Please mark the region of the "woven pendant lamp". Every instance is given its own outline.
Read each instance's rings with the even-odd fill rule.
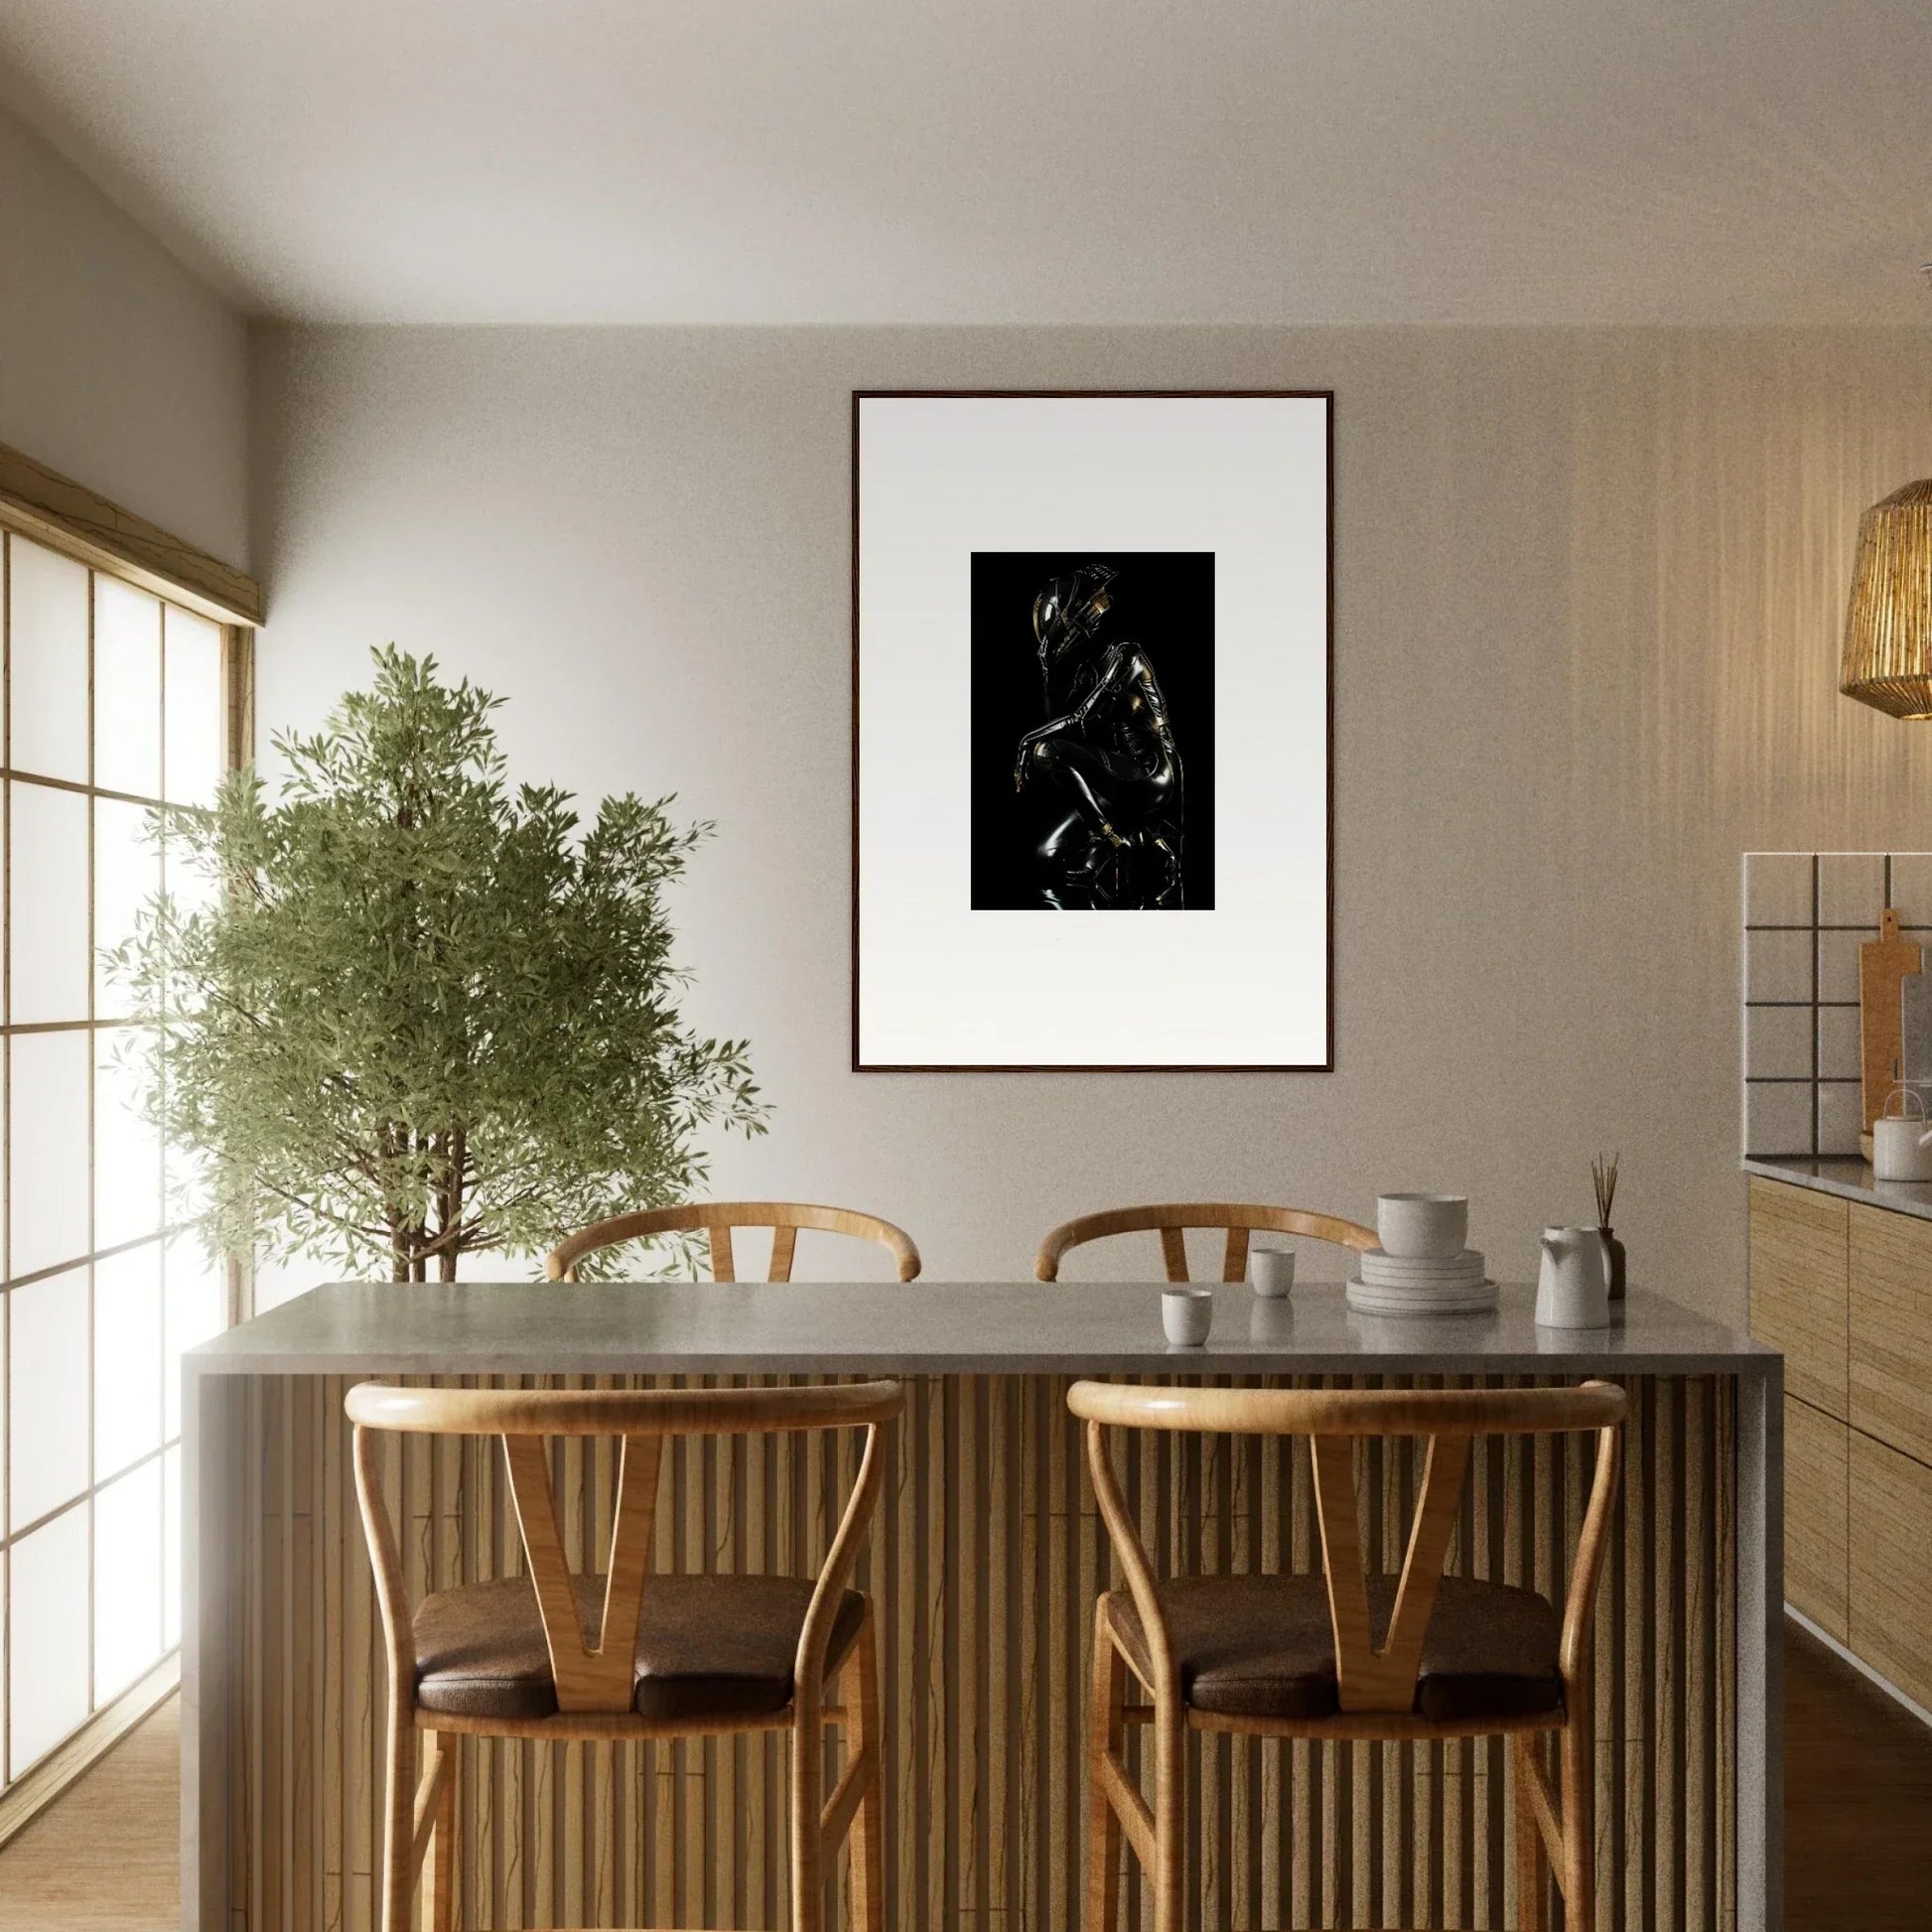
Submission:
[[[1842,661],[1841,692],[1903,719],[1932,719],[1932,478],[1908,483],[1867,510],[1862,517]]]

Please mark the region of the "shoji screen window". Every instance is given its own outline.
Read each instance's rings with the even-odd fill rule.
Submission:
[[[17,533],[4,530],[4,946],[3,1233],[4,1483],[0,1483],[0,1579],[5,1582],[0,1789],[16,1782],[102,1712],[168,1665],[180,1641],[176,1574],[180,1486],[179,1354],[222,1325],[227,1284],[192,1234],[171,1224],[168,1156],[135,1111],[124,1061],[131,1031],[97,955],[129,935],[136,910],[161,890],[187,887],[149,837],[148,812],[157,802],[207,805],[229,759],[224,635],[217,623]]]

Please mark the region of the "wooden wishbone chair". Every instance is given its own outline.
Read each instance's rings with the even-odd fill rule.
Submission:
[[[848,1881],[856,1932],[884,1932],[882,1745],[873,1600],[848,1587],[885,1476],[881,1430],[903,1410],[900,1384],[879,1381],[784,1388],[672,1390],[467,1390],[360,1384],[348,1391],[356,1489],[373,1569],[389,1672],[381,1932],[410,1932],[415,1895],[426,1872],[426,1932],[451,1932],[460,1733],[573,1741],[786,1730],[790,1736],[790,1895],[796,1932],[822,1932],[824,1875],[857,1826]],[[865,1429],[857,1477],[817,1578],[650,1575],[653,1519],[666,1437]],[[396,1533],[384,1502],[377,1437],[386,1431],[501,1436],[528,1574],[431,1592],[412,1608],[406,1600]],[[605,1575],[571,1574],[552,1488],[547,1438],[615,1437],[621,1440],[611,1541]],[[846,1728],[845,1766],[830,1796],[822,1801],[826,1725]],[[840,1685],[840,1704],[827,1705],[827,1683]]]
[[[1154,1932],[1181,1932],[1185,1894],[1185,1737],[1188,1729],[1332,1740],[1449,1738],[1510,1734],[1515,1767],[1515,1848],[1520,1927],[1537,1932],[1547,1925],[1546,1858],[1564,1899],[1566,1932],[1592,1932],[1591,1655],[1594,1600],[1618,1485],[1625,1392],[1608,1382],[1531,1389],[1319,1391],[1113,1385],[1082,1380],[1069,1389],[1068,1408],[1086,1422],[1087,1462],[1126,1587],[1097,1599],[1089,1716],[1085,1932],[1116,1932],[1122,1834],[1154,1882]],[[1156,1579],[1116,1474],[1104,1432],[1111,1427],[1210,1434],[1311,1436],[1323,1574]],[[1444,1575],[1473,1437],[1594,1431],[1595,1467],[1563,1611],[1530,1589]],[[1356,1439],[1420,1436],[1428,1442],[1417,1509],[1399,1578],[1368,1575],[1352,1460]],[[1153,1804],[1130,1776],[1122,1751],[1126,1723],[1153,1722]],[[1558,1786],[1552,1791],[1540,1740],[1558,1737]],[[1130,1671],[1152,1702],[1130,1710],[1124,1692]]]
[[[1313,1238],[1359,1251],[1379,1245],[1375,1230],[1316,1211],[1256,1204],[1196,1202],[1153,1204],[1101,1211],[1076,1218],[1051,1230],[1042,1240],[1034,1266],[1036,1280],[1055,1282],[1061,1257],[1071,1248],[1118,1234],[1159,1230],[1169,1283],[1186,1283],[1189,1279],[1183,1231],[1191,1227],[1225,1229],[1222,1281],[1235,1284],[1246,1276],[1250,1235],[1257,1231]]]
[[[709,1240],[714,1280],[725,1284],[736,1280],[732,1233],[736,1227],[770,1227],[774,1232],[767,1280],[789,1282],[799,1229],[812,1229],[874,1241],[888,1248],[894,1257],[898,1281],[915,1280],[922,1265],[914,1242],[903,1230],[881,1218],[854,1210],[806,1203],[771,1201],[689,1202],[629,1213],[599,1221],[566,1238],[546,1258],[546,1279],[574,1281],[577,1261],[596,1250],[658,1234],[706,1231]]]

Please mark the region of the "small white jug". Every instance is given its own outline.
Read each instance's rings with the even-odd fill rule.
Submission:
[[[1542,1235],[1542,1257],[1535,1316],[1537,1325],[1561,1328],[1592,1328],[1610,1325],[1610,1255],[1599,1229],[1592,1227],[1547,1227]]]

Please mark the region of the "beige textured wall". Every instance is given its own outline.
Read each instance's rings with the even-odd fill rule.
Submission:
[[[703,1024],[749,1035],[777,1118],[767,1141],[718,1149],[718,1188],[852,1201],[911,1227],[936,1279],[1023,1274],[1039,1230],[1067,1213],[1127,1199],[1197,1194],[1289,1200],[1366,1216],[1380,1186],[1467,1187],[1476,1242],[1520,1278],[1543,1222],[1587,1214],[1590,1150],[1620,1147],[1633,1276],[1725,1317],[1742,1315],[1743,1188],[1737,1173],[1737,867],[1744,848],[1923,845],[1932,798],[1932,738],[1837,698],[1834,651],[1858,511],[1932,463],[1932,337],[1896,334],[1180,330],[1169,331],[265,332],[256,339],[257,559],[269,579],[271,621],[259,666],[263,726],[312,724],[386,637],[438,655],[514,700],[501,722],[516,771],[580,788],[669,790],[722,827],[676,907]],[[857,1076],[848,1071],[848,393],[853,386],[1331,386],[1337,393],[1337,1069],[1330,1075]]]
[[[229,563],[246,568],[246,337],[243,322],[160,244],[19,121],[0,109],[0,439]]]

